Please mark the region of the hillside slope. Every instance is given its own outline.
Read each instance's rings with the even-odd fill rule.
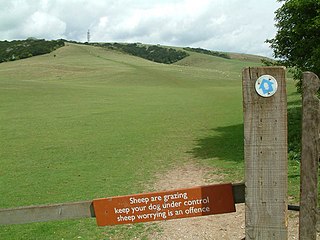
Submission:
[[[198,73],[207,75],[207,71],[211,71],[215,74],[214,79],[236,80],[233,78],[238,78],[243,68],[247,66],[256,66],[262,64],[255,62],[243,61],[236,59],[225,59],[208,55],[190,52],[190,56],[172,65],[165,65],[156,63],[137,57],[132,56],[115,50],[110,50],[103,48],[67,43],[66,46],[46,55],[34,57],[17,61],[13,63],[2,63],[0,66],[3,72],[8,67],[12,70],[16,67],[16,71],[7,71],[13,73],[17,76],[23,76],[25,80],[30,79],[41,78],[41,80],[53,81],[62,78],[72,78],[80,80],[85,76],[93,75],[95,80],[103,78],[105,73],[108,73],[108,81],[111,81],[110,75],[117,73],[118,74],[133,71],[139,71],[139,74],[146,75],[152,72],[151,76],[161,74],[172,72],[175,77],[189,76],[183,80],[189,83],[196,81],[191,77]],[[154,83],[152,76],[151,78],[138,78],[143,82],[150,84]],[[172,84],[175,80],[165,78],[160,81],[168,80]],[[135,78],[133,75],[129,78]]]
[[[0,63],[0,70],[0,163],[0,208],[87,200],[110,196],[124,195],[146,191],[146,186],[165,171],[176,165],[193,160],[209,165],[219,163],[227,168],[237,169],[232,174],[233,178],[241,179],[243,166],[243,140],[241,74],[242,68],[246,66],[256,66],[257,62],[242,61],[235,59],[226,59],[195,53],[175,64],[160,64],[112,50],[107,50],[102,48],[68,43],[52,53],[12,62]],[[64,221],[0,227],[0,239],[101,239],[117,237],[117,239],[131,239],[135,236],[142,236],[151,225],[137,225],[126,227],[115,227],[97,228],[94,219],[83,219],[72,221]]]

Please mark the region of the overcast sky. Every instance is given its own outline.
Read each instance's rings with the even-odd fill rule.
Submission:
[[[91,42],[138,42],[165,45],[199,47],[213,50],[256,54],[271,57],[272,51],[264,40],[273,38],[276,32],[274,25],[274,11],[282,5],[275,0],[0,0],[0,40],[24,39],[31,37],[50,39],[57,39],[61,38],[78,41],[87,41],[87,32],[90,28]]]

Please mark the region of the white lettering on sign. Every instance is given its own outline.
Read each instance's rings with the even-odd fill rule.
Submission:
[[[145,205],[133,206],[132,207],[117,209],[119,208],[114,208],[114,213],[118,215],[117,220],[119,222],[132,222],[138,219],[165,219],[169,216],[172,217],[181,215],[185,214],[186,215],[198,213],[203,213],[210,212],[210,206],[200,207],[192,207],[195,205],[206,205],[210,203],[209,197],[197,199],[188,199],[188,192],[177,192],[177,193],[161,196],[157,196],[138,198],[132,197],[129,199],[130,205],[141,204]],[[182,206],[187,206],[188,208],[184,210],[173,210],[181,207]],[[157,211],[154,213],[144,213],[149,210],[150,211]],[[163,198],[163,203],[153,203],[153,202],[161,202]]]
[[[149,198],[139,198],[137,199],[133,197],[131,197],[130,200],[130,204],[141,203],[145,203],[146,204],[150,201]]]

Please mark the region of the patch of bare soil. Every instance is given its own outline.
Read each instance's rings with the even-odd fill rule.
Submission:
[[[180,240],[178,239],[189,240],[217,239],[231,240],[244,239],[245,235],[245,208],[244,204],[236,204],[236,212],[227,214],[181,219],[159,222],[159,227],[163,231],[150,234],[150,239],[165,240]],[[168,190],[180,188],[186,188],[222,182],[222,177],[218,175],[213,175],[209,173],[214,169],[207,168],[195,163],[188,163],[182,166],[179,166],[161,176],[154,186],[153,186],[156,191]],[[298,213],[290,211],[288,224],[289,232],[288,240],[298,239]]]

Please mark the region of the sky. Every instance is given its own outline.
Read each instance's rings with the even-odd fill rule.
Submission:
[[[173,46],[196,47],[219,51],[255,54],[263,56],[272,57],[272,50],[264,40],[274,38],[277,29],[274,25],[274,13],[282,4],[275,0],[134,0],[0,0],[0,40],[14,40],[32,37],[48,39],[64,39],[84,42],[87,41],[87,32],[90,31],[90,42],[139,42],[149,44],[157,44]]]

